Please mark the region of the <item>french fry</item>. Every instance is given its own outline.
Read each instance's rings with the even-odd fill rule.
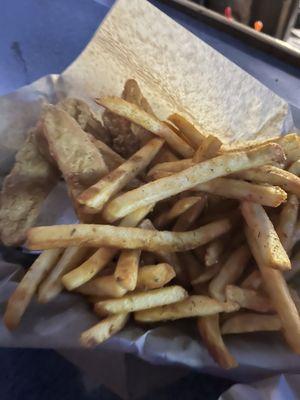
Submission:
[[[222,267],[219,272],[212,280],[209,285],[209,292],[212,297],[221,301],[225,301],[225,290],[227,285],[235,283],[239,278],[242,274],[250,258],[250,253],[248,247],[244,245],[242,245],[232,252],[228,259]]]
[[[276,207],[278,206],[286,200],[287,196],[286,192],[277,186],[266,186],[258,185],[240,180],[225,178],[218,178],[211,181],[198,185],[194,188],[204,192],[218,195],[224,197],[233,199],[249,201],[261,204],[265,206]]]
[[[169,127],[169,128],[173,130],[175,134],[181,138],[181,139],[187,143],[193,148],[195,149],[195,148],[188,138],[184,135],[184,133],[179,130],[173,123],[168,120],[164,120],[163,123]]]
[[[99,181],[87,189],[77,197],[77,201],[81,204],[85,206],[85,212],[94,213],[99,213],[107,201],[114,195],[124,188],[128,182],[138,175],[148,165],[159,150],[164,142],[160,139],[152,139],[126,161]]]
[[[256,150],[251,150],[248,152],[244,152],[222,155],[195,165],[185,170],[172,175],[146,184],[134,190],[128,192],[112,200],[103,210],[103,214],[107,221],[113,222],[123,217],[136,209],[159,201],[194,187],[199,184],[210,181],[215,178],[231,174],[238,171],[255,167],[283,159],[284,155],[280,146],[273,144],[269,144]]]
[[[129,318],[129,314],[118,314],[107,317],[101,321],[101,322],[85,331],[81,334],[80,341],[81,345],[88,348],[93,347],[103,342],[108,339],[116,333],[123,329],[127,322]]]
[[[262,280],[261,273],[256,269],[250,273],[243,281],[241,284],[241,287],[247,289],[251,289],[256,290],[260,288],[262,284]]]
[[[119,226],[105,225],[80,224],[64,225],[31,228],[28,232],[27,237],[27,247],[32,250],[41,250],[54,248],[60,246],[61,248],[71,246],[98,247],[102,246],[107,247],[113,247],[123,249],[141,249],[151,251],[165,251],[172,252],[185,251],[203,245],[229,231],[231,227],[230,219],[223,219],[200,227],[194,230],[185,232],[155,231],[139,228],[127,228]]]
[[[202,194],[200,199],[190,208],[180,215],[174,225],[172,230],[176,232],[184,232],[195,224],[197,219],[201,214],[205,207],[207,202],[207,198],[205,194]]]
[[[19,324],[23,315],[25,312],[32,298],[36,291],[39,284],[54,266],[58,260],[62,253],[63,249],[53,249],[44,252],[38,257],[26,273],[19,284],[16,289],[10,297],[8,301],[3,320],[7,328],[11,330],[15,329]]]
[[[109,275],[105,276],[102,276],[89,281],[75,289],[78,293],[86,295],[110,298],[118,298],[123,296],[127,293],[127,289],[124,288],[118,283],[113,275]]]
[[[279,238],[285,250],[289,254],[292,249],[293,245],[293,238],[298,216],[299,202],[297,196],[292,193],[288,198],[287,202],[284,204],[280,214],[279,221],[276,230]]]
[[[164,144],[163,146],[156,156],[155,156],[150,165],[154,166],[154,165],[162,163],[169,162],[177,161],[180,159],[169,149],[168,145]]]
[[[96,103],[104,107],[114,113],[129,120],[139,126],[140,126],[158,136],[163,138],[176,153],[180,154],[184,157],[187,158],[192,156],[194,152],[193,148],[185,142],[178,136],[165,124],[152,115],[143,110],[134,104],[128,102],[120,98],[110,96],[112,97],[103,97],[99,99],[95,99]]]
[[[288,169],[289,172],[299,177],[300,173],[300,160],[296,160],[298,161],[293,162]]]
[[[280,331],[282,327],[281,321],[277,315],[270,315],[251,313],[238,313],[238,314],[228,318],[223,324],[221,328],[221,332],[223,335],[230,334],[235,334],[256,332],[263,331]]]
[[[147,265],[140,268],[138,273],[138,277],[137,281],[136,290],[148,290],[160,288],[170,282],[176,275],[174,268],[170,265],[166,263],[161,263],[159,264],[151,265]]]
[[[195,124],[182,115],[178,113],[174,113],[168,117],[168,121],[169,119],[187,138],[192,144],[194,148],[198,148],[202,142],[205,138],[205,137],[199,130],[195,125]]]
[[[300,178],[288,171],[282,169],[275,166],[268,165],[264,165],[257,168],[244,171],[234,174],[234,177],[260,183],[267,183],[275,186],[279,186],[289,193],[292,193],[300,197]]]
[[[225,344],[221,335],[219,324],[219,314],[209,315],[210,316],[201,317],[197,319],[197,327],[201,337],[211,356],[221,367],[225,369],[229,369],[234,368],[238,366],[237,362],[233,356],[229,352]]]
[[[120,255],[118,261],[114,274],[116,280],[120,286],[129,291],[133,291],[137,285],[138,273],[139,262],[141,253],[141,249],[136,249],[132,250],[123,250]]]
[[[171,173],[179,172],[190,167],[194,165],[192,159],[185,159],[181,160],[166,162],[159,163],[155,165],[150,170],[146,176],[151,177],[156,171],[173,172]]]
[[[46,303],[53,299],[62,291],[64,287],[61,281],[61,277],[68,272],[80,264],[87,255],[90,249],[83,247],[68,247],[64,252],[59,260],[53,269],[49,273],[44,280],[40,285],[38,291],[38,301],[41,303]]]
[[[95,138],[94,136],[90,135],[89,137],[90,139],[100,152],[107,166],[109,171],[113,170],[120,166],[121,164],[125,162],[125,159],[113,150],[110,147],[100,140]]]
[[[143,310],[163,305],[169,304],[177,302],[186,298],[188,294],[182,287],[178,286],[168,286],[170,287],[160,288],[145,292],[135,293],[125,295],[124,298],[101,301],[95,304],[95,312],[99,315],[103,316],[103,315],[123,313],[134,312],[134,311]]]
[[[233,285],[227,285],[225,292],[226,301],[235,302],[239,304],[241,308],[245,308],[250,310],[265,313],[263,312],[268,312],[275,311],[269,299],[265,296],[252,289],[247,289],[243,288]]]
[[[212,135],[210,135],[204,139],[197,149],[193,157],[193,162],[198,163],[202,162],[204,160],[212,158],[217,156],[222,145],[222,142],[216,137]]]
[[[261,256],[264,261],[264,266],[268,266],[270,268],[277,269],[282,271],[291,270],[291,264],[287,254],[282,245],[272,223],[262,206],[258,204],[249,202],[241,202],[241,210],[244,218],[247,224],[257,239],[257,243]]]
[[[191,281],[192,285],[195,285],[208,282],[216,276],[219,272],[222,267],[223,266],[219,263],[216,264],[205,270],[193,280]]]
[[[298,354],[300,354],[300,319],[295,305],[292,299],[286,282],[283,277],[281,271],[270,268],[268,264],[266,265],[261,253],[257,237],[250,229],[246,227],[245,232],[249,246],[260,270],[263,280],[264,286],[281,321],[284,335],[291,348]]]
[[[225,242],[224,238],[219,238],[214,241],[210,242],[207,246],[205,250],[204,257],[204,262],[206,267],[210,267],[219,262],[220,261],[220,257],[223,252],[225,244]]]
[[[91,279],[105,267],[113,258],[117,254],[118,250],[113,248],[103,247],[96,251],[93,255],[82,264],[75,269],[66,274],[62,278],[62,283],[68,290],[72,290],[82,285],[87,282]],[[120,223],[120,226],[126,227],[138,225],[144,218],[152,209],[152,204],[151,206],[139,209],[125,217]]]
[[[192,295],[183,300],[173,304],[157,307],[146,310],[135,312],[134,317],[137,322],[150,323],[167,320],[173,320],[185,318],[196,317],[211,315],[222,312],[230,312],[237,311],[240,307],[235,303],[221,302],[206,296],[198,295]]]
[[[199,196],[188,196],[190,197],[185,197],[176,201],[169,211],[165,212],[161,214],[155,219],[154,224],[157,228],[161,228],[167,225],[173,220],[175,219],[186,211],[190,209],[193,205],[199,202],[199,200],[203,197]]]

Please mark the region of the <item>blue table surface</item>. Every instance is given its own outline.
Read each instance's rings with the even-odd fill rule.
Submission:
[[[84,48],[113,3],[113,0],[1,0],[0,25],[1,36],[0,45],[0,95],[8,93],[45,75],[52,73],[60,73],[77,57]],[[0,400],[35,399],[117,399],[114,395],[102,389],[87,395],[84,391],[79,379],[77,370],[53,351],[39,350],[21,350],[1,349],[0,354],[1,358],[0,369]],[[158,1],[153,0],[152,3],[260,81],[286,100],[294,107],[300,109],[300,71],[293,67],[242,42],[238,39],[204,24]],[[192,374],[184,380],[148,398],[163,399],[176,398],[185,399],[216,399],[223,389],[229,386],[228,382],[223,380],[199,376]],[[300,117],[297,113],[297,125],[300,126]]]

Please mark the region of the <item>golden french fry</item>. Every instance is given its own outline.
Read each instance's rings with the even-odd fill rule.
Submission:
[[[181,139],[187,143],[193,148],[195,148],[188,138],[184,135],[184,133],[179,130],[173,123],[168,120],[164,120],[163,123],[167,125],[169,128],[173,130],[175,134],[181,138]]]
[[[185,159],[181,160],[167,162],[164,162],[155,164],[150,170],[147,175],[148,177],[152,177],[153,174],[158,171],[169,172],[173,173],[178,172],[179,172],[190,167],[194,165],[192,159]]]
[[[177,161],[179,160],[177,156],[169,149],[168,145],[164,144],[162,148],[154,158],[151,164],[152,165],[160,164],[161,163]]]
[[[197,327],[201,337],[210,354],[215,361],[223,368],[227,369],[234,368],[238,366],[237,362],[233,356],[229,352],[225,344],[221,335],[219,323],[219,314],[209,315],[210,316],[201,317],[197,319]]]
[[[110,147],[100,140],[96,138],[92,135],[89,136],[90,139],[100,152],[107,166],[109,171],[113,170],[120,166],[121,164],[125,162],[125,159],[113,150]]]
[[[273,225],[267,214],[262,206],[258,204],[249,202],[241,202],[241,209],[244,219],[256,238],[259,251],[264,261],[264,266],[284,271],[291,269],[291,264],[288,256],[282,245]]]
[[[258,270],[254,270],[247,276],[241,284],[241,287],[247,289],[252,289],[256,290],[260,288],[262,284],[262,279],[261,274]]]
[[[15,329],[19,325],[20,321],[28,306],[40,283],[54,266],[58,260],[62,253],[63,249],[51,249],[53,250],[48,250],[41,253],[29,269],[24,276],[14,292],[9,298],[3,320],[7,328],[11,330]]]
[[[120,331],[126,324],[128,320],[129,316],[128,314],[117,314],[108,317],[102,320],[101,322],[85,331],[81,334],[80,341],[81,345],[88,348],[93,347],[103,342],[108,339],[116,333]]]
[[[44,303],[48,302],[57,296],[63,289],[63,285],[61,281],[62,276],[80,264],[87,255],[90,249],[83,247],[68,247],[64,252],[58,262],[45,279],[40,285],[38,291],[38,300],[40,303]]]
[[[231,227],[231,223],[229,219],[223,219],[200,227],[194,230],[185,232],[155,231],[139,228],[127,228],[119,226],[105,225],[80,224],[64,225],[31,228],[28,232],[27,237],[27,248],[33,250],[54,248],[60,246],[61,248],[71,246],[98,247],[102,246],[113,247],[123,249],[141,249],[151,251],[166,251],[171,252],[186,251],[205,244],[214,239],[229,231]]]
[[[154,224],[157,228],[161,228],[165,226],[173,220],[182,214],[189,209],[195,204],[199,202],[199,200],[203,197],[199,196],[188,196],[190,197],[185,197],[176,201],[169,211],[165,212],[161,214],[155,219]]]
[[[265,296],[252,289],[247,289],[243,288],[233,285],[227,285],[226,287],[225,294],[226,300],[229,301],[235,302],[239,304],[241,308],[245,308],[253,311],[262,312],[270,312],[274,310],[274,308],[271,303],[269,299]]]
[[[126,215],[138,208],[154,203],[194,187],[199,184],[210,181],[215,178],[231,174],[238,171],[255,167],[284,159],[284,155],[280,146],[273,144],[268,144],[256,150],[251,150],[248,152],[242,152],[222,155],[195,165],[185,170],[164,178],[153,181],[113,199],[103,210],[103,214],[107,221],[113,222]]]
[[[270,315],[251,313],[238,313],[238,314],[228,318],[223,324],[221,328],[221,332],[223,335],[228,334],[232,334],[247,333],[263,331],[277,331],[281,330],[282,326],[280,319],[277,315]]]
[[[199,130],[192,121],[189,121],[186,117],[181,114],[177,113],[174,113],[168,117],[168,121],[169,120],[180,130],[193,146],[194,148],[198,148],[202,142],[205,138],[205,137]]]
[[[164,263],[152,265],[147,265],[140,268],[138,273],[138,277],[137,281],[136,290],[148,290],[160,288],[162,287],[172,280],[176,275],[174,268],[170,264]]]
[[[192,281],[192,285],[195,285],[208,282],[216,276],[219,272],[222,267],[223,266],[219,263],[216,264],[205,270]]]
[[[268,165],[264,165],[254,169],[251,169],[234,174],[234,177],[260,183],[268,184],[281,187],[286,191],[294,194],[300,197],[300,178],[288,171],[282,169],[275,166]]]
[[[193,162],[198,163],[203,161],[204,160],[212,158],[217,156],[222,145],[222,142],[216,137],[212,135],[210,135],[204,139],[197,149],[193,157]]]
[[[205,194],[202,194],[200,199],[194,205],[179,216],[175,224],[174,225],[172,230],[176,232],[183,232],[190,228],[195,224],[197,219],[203,211],[207,201],[207,198]]]
[[[154,134],[163,138],[175,152],[187,158],[192,156],[194,152],[193,148],[184,141],[172,131],[169,127],[154,116],[148,113],[137,106],[120,98],[111,96],[112,97],[107,96],[99,99],[95,99],[96,103],[104,107],[114,113],[125,118],[151,132]]]
[[[123,250],[120,255],[118,261],[114,274],[114,276],[119,285],[126,289],[126,290],[130,291],[134,290],[137,284],[139,262],[141,253],[141,249],[135,249],[133,250]]]
[[[225,289],[227,285],[235,283],[239,278],[242,274],[250,258],[250,253],[248,248],[246,245],[242,245],[232,252],[228,259],[222,267],[219,272],[212,280],[209,285],[209,292],[212,297],[221,301],[225,301]]]
[[[206,266],[206,267],[210,267],[219,262],[220,261],[220,257],[223,252],[225,246],[225,242],[224,238],[219,238],[214,241],[210,242],[207,246],[205,250],[204,257],[204,262]]]
[[[163,140],[155,138],[151,140],[146,144],[126,161],[99,181],[87,189],[77,197],[77,201],[81,204],[85,206],[85,212],[96,213],[100,212],[107,201],[114,195],[124,188],[128,182],[138,175],[151,161],[163,144]]]
[[[163,288],[155,289],[150,291],[137,293],[128,294],[123,297],[119,299],[114,299],[101,301],[95,304],[95,312],[100,315],[115,314],[122,313],[135,312],[133,311],[143,310],[159,306],[173,303],[177,302],[186,298],[188,294],[182,287],[178,286],[171,286]]]
[[[81,286],[75,289],[77,293],[78,292],[85,295],[101,297],[114,298],[118,298],[124,296],[127,292],[127,290],[118,284],[113,275],[106,275],[108,276],[103,276],[89,281]]]
[[[205,316],[223,312],[231,312],[236,311],[240,308],[236,303],[222,302],[219,301],[206,296],[198,295],[192,295],[183,300],[173,304],[157,307],[146,310],[135,312],[134,317],[136,321],[150,323],[167,320],[173,320],[185,318]]]
[[[198,185],[194,188],[204,192],[218,195],[224,197],[233,199],[249,201],[261,204],[265,206],[276,207],[278,206],[286,200],[287,196],[286,192],[277,186],[266,186],[258,185],[240,180],[225,178],[218,178],[211,181]]]
[[[289,254],[292,249],[293,245],[293,238],[298,216],[299,202],[297,196],[292,193],[288,198],[287,202],[284,204],[280,214],[279,221],[276,230],[279,238],[285,250]]]
[[[283,277],[281,271],[270,268],[268,264],[266,265],[258,244],[259,240],[251,230],[246,226],[245,232],[249,246],[260,270],[263,280],[264,286],[281,321],[283,329],[283,333],[290,347],[298,354],[300,354],[300,319],[295,305],[292,299],[286,282]]]
[[[288,169],[289,172],[299,177],[300,173],[300,160],[296,160],[298,161],[293,162]]]

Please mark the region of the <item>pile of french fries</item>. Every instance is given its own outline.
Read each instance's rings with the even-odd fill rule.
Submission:
[[[91,347],[101,343],[122,329],[130,319],[145,326],[159,322],[189,318],[194,320],[201,339],[216,362],[223,368],[232,368],[238,365],[224,343],[223,335],[268,331],[281,331],[287,343],[294,352],[300,355],[300,301],[296,289],[291,286],[292,279],[300,269],[300,254],[297,250],[297,244],[300,239],[300,223],[298,216],[300,189],[300,140],[295,133],[258,143],[244,143],[237,148],[226,146],[215,135],[204,136],[193,119],[178,113],[171,115],[167,121],[159,121],[145,101],[136,82],[130,79],[126,83],[124,92],[130,94],[128,98],[104,97],[94,101],[101,106],[120,124],[129,125],[143,145],[126,160],[98,139],[84,132],[73,118],[69,116],[58,106],[47,106],[42,119],[42,133],[49,150],[66,183],[79,220],[78,224],[41,227],[33,227],[27,231],[27,249],[43,251],[26,273],[8,302],[3,321],[9,329],[16,329],[34,295],[42,303],[49,302],[64,290],[83,295],[99,319],[99,323],[81,334],[80,341],[83,346]],[[67,126],[78,139],[78,148],[68,149]],[[77,165],[70,161],[71,157],[79,159]]]

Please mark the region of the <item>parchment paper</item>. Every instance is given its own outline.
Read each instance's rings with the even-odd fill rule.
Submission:
[[[119,0],[82,54],[61,76],[48,76],[10,95],[0,98],[0,172],[3,177],[12,165],[14,154],[23,142],[27,130],[37,119],[43,103],[56,101],[65,96],[77,96],[89,101],[93,108],[92,97],[103,95],[120,95],[125,79],[132,78],[137,79],[143,91],[159,117],[164,118],[170,113],[177,110],[193,116],[199,123],[205,133],[214,133],[227,143],[244,139],[264,138],[285,132],[293,127],[288,106],[283,100],[214,50],[194,36],[144,0]],[[292,354],[277,335],[240,336],[228,338],[227,343],[241,365],[238,369],[228,372],[220,371],[198,339],[192,321],[164,325],[147,331],[131,324],[121,333],[94,351],[109,350],[132,353],[155,364],[183,365],[216,374],[230,376],[236,379],[247,380],[266,376],[276,372],[300,370],[300,359]],[[0,346],[67,348],[79,348],[78,339],[80,333],[97,321],[82,300],[75,295],[63,294],[49,305],[32,304],[26,314],[19,329],[13,333],[8,332],[4,326],[0,325]],[[39,224],[49,224],[75,221],[62,188],[57,188],[48,201],[53,207],[48,207],[39,220]],[[16,286],[16,274],[20,266],[2,262],[0,273],[0,304],[2,313],[7,299]],[[55,214],[48,211],[55,210]]]

